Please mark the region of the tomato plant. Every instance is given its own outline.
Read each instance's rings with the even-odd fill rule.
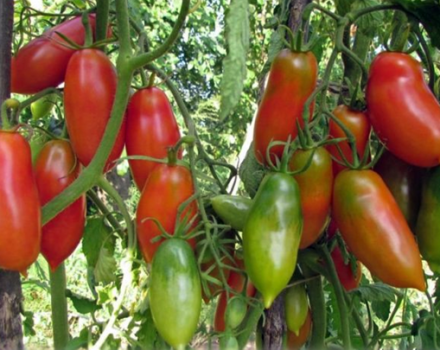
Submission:
[[[176,144],[180,137],[180,132],[169,101],[165,93],[157,87],[149,87],[138,91],[132,96],[127,109],[126,143],[127,153],[130,156],[141,155],[156,158],[163,158],[167,156],[167,148]],[[152,169],[158,164],[152,161],[140,160],[129,160],[134,180],[141,191]],[[183,152],[179,150],[178,157],[181,158]]]
[[[66,73],[64,95],[64,104],[66,125],[73,148],[80,162],[85,166],[91,162],[99,146],[109,119],[115,96],[117,81],[117,75],[112,63],[103,52],[97,49],[87,49],[76,52],[70,59]],[[121,127],[114,145],[105,166],[105,170],[111,169],[114,165],[113,161],[119,158],[124,146],[125,122]]]
[[[46,143],[39,154],[34,167],[35,177],[41,203],[42,207],[54,197],[59,194],[75,180],[79,174],[81,167],[77,160],[69,142],[64,140],[54,140]],[[56,216],[56,217],[43,226],[42,230],[41,251],[51,267],[52,271],[55,271],[59,264],[69,257],[81,240],[83,233],[85,221],[86,200],[85,193],[82,196]]]
[[[1,166],[0,187],[0,205],[2,212],[2,218],[0,222],[0,267],[7,270],[19,271],[25,274],[27,269],[37,258],[40,251],[41,232],[40,207],[37,189],[33,173],[30,148],[28,143],[18,132],[12,131],[0,130],[0,162]]]
[[[292,52],[291,50],[285,49],[280,52],[274,60],[271,67],[267,84],[265,91],[258,109],[255,123],[254,136],[254,149],[255,155],[258,161],[263,164],[267,164],[266,156],[266,152],[271,141],[287,141],[290,136],[293,140],[297,134],[297,121],[303,127],[303,121],[302,116],[305,103],[315,88],[317,80],[317,62],[313,52]],[[280,160],[284,148],[281,146],[274,146],[270,150],[272,162],[277,156]]]
[[[393,154],[412,165],[423,167],[431,167],[440,164],[440,104],[430,90],[424,79],[422,67],[414,58],[407,54],[396,52],[383,52],[376,56],[371,65],[366,92],[366,98],[371,122],[374,129],[380,139]]]

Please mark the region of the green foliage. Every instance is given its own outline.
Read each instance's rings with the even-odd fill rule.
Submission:
[[[249,8],[247,0],[231,0],[231,4],[226,16],[226,37],[228,45],[227,55],[223,61],[224,72],[221,85],[221,95],[222,97],[220,109],[220,120],[222,120],[230,114],[239,101],[243,89],[247,71],[246,64],[247,54],[249,47]]]

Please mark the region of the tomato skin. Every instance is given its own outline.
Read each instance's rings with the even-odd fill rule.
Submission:
[[[297,135],[297,120],[303,127],[303,122],[302,115],[305,102],[314,90],[316,85],[318,68],[317,61],[312,52],[294,52],[287,49],[281,51],[273,61],[269,74],[268,82],[258,109],[255,123],[254,136],[254,150],[257,160],[262,164],[267,165],[266,154],[267,147],[271,141],[282,141],[287,142],[289,135],[293,141]],[[282,146],[276,146],[271,148],[271,158],[273,162],[276,155],[280,160],[284,149]],[[313,110],[311,110],[309,115],[313,115]]]
[[[332,160],[329,153],[323,147],[319,147],[314,150],[298,150],[292,157],[289,164],[291,170],[298,170],[303,168],[308,162],[313,152],[313,157],[310,165],[307,170],[294,176],[299,186],[302,212],[304,220],[304,225],[299,248],[304,249],[314,243],[324,230],[326,225],[330,210],[333,184]]]
[[[337,274],[339,280],[342,285],[346,291],[350,291],[357,288],[359,284],[362,277],[362,266],[360,262],[356,260],[356,275],[354,275],[350,263],[345,264],[343,256],[340,249],[337,245],[331,253],[331,257],[333,261]]]
[[[422,180],[425,169],[413,166],[394,156],[391,152],[386,151],[381,157],[375,167],[375,171],[381,176],[388,188],[389,188],[406,219],[410,227],[414,228],[419,210],[421,200],[422,184]]]
[[[1,210],[0,231],[0,268],[25,273],[27,269],[37,258],[40,251],[41,231],[41,212],[37,189],[33,173],[30,148],[28,143],[19,133],[0,130],[0,167],[1,171],[0,182],[0,206]]]
[[[163,158],[167,156],[167,147],[173,146],[180,138],[180,132],[170,103],[165,93],[157,87],[150,87],[138,91],[132,96],[127,108],[126,145],[128,156],[141,155],[156,158]],[[129,160],[130,166],[134,180],[139,190],[142,190],[144,184],[152,170],[158,163],[150,161],[140,160]],[[182,158],[182,149],[178,154],[178,158]]]
[[[229,301],[235,294],[230,293],[228,299],[227,295],[226,290],[223,290],[220,295],[217,304],[215,313],[214,324],[214,330],[217,332],[223,332],[226,330],[226,326],[225,321],[226,311]],[[230,288],[237,293],[242,293],[245,287],[246,279],[245,275],[236,271],[231,271],[227,283]],[[248,280],[246,287],[246,295],[249,297],[253,297],[256,292],[254,285]],[[239,267],[243,267],[243,261],[236,259]]]
[[[35,175],[41,206],[43,206],[66,188],[78,177],[81,167],[77,160],[69,142],[64,140],[56,140],[47,142],[39,154],[34,169]],[[55,271],[59,264],[63,262],[75,249],[79,243],[82,237],[84,228],[86,211],[86,197],[84,193],[73,203],[61,212],[54,218],[43,226],[42,231],[41,252],[49,263],[52,271]]]
[[[171,345],[176,349],[185,349],[185,345],[190,341],[196,331],[201,309],[201,289],[200,278],[197,263],[193,252],[189,244],[184,240],[177,238],[173,238],[165,241],[159,248],[153,260],[151,273],[150,296],[150,303],[153,320],[158,331],[165,341]]]
[[[345,105],[338,105],[333,111],[334,116],[343,123],[346,128],[351,131],[356,140],[356,147],[359,158],[361,160],[368,145],[368,142],[371,129],[371,125],[366,112],[358,111],[352,109]],[[330,138],[343,138],[347,137],[343,130],[338,126],[336,122],[331,119],[329,123],[329,134]],[[343,141],[338,143],[339,146],[346,159],[351,163],[353,162],[353,154],[348,142],[349,141]],[[327,149],[333,157],[340,161],[344,158],[342,158],[336,145],[328,145]],[[333,162],[333,170],[335,176],[346,167],[341,165],[336,162]]]
[[[246,271],[255,287],[260,291],[263,297],[265,307],[269,308],[276,297],[287,285],[295,269],[298,250],[301,238],[303,223],[298,185],[292,176],[281,173],[269,173],[262,181],[256,195],[243,232],[243,248]]]
[[[417,236],[418,244],[423,257],[429,264],[432,271],[439,273],[440,271],[440,241],[439,237],[440,223],[440,167],[435,167],[430,170],[423,184],[422,197],[421,205],[417,220],[415,232]]]
[[[307,314],[306,319],[300,330],[298,335],[288,330],[287,329],[287,334],[286,349],[289,350],[299,350],[306,342],[309,336],[312,326],[312,318],[311,311],[309,308]]]
[[[89,164],[95,155],[105,131],[111,112],[117,85],[117,77],[115,69],[112,63],[102,51],[95,49],[85,49],[75,53],[69,62],[66,73],[64,95],[65,117],[67,127],[73,148],[80,162],[85,166]],[[113,161],[119,158],[124,147],[125,125],[125,120],[121,126],[113,147],[105,166],[105,171],[110,170],[114,165]]]
[[[376,56],[371,65],[366,92],[366,99],[369,111],[369,116],[374,129],[380,139],[393,154],[410,164],[422,167],[431,167],[440,164],[440,105],[424,80],[423,70],[419,62],[407,54],[395,52],[383,52]]]
[[[68,63],[75,51],[64,46],[68,43],[55,33],[60,32],[79,45],[83,46],[85,39],[85,31],[82,23],[81,16],[69,20],[61,23],[45,32],[42,36],[32,40],[18,51],[15,57],[12,58],[11,65],[11,92],[23,94],[33,94],[50,87],[56,87],[64,81],[66,71]],[[88,17],[93,33],[94,31],[96,19],[94,13]]]
[[[285,314],[287,329],[292,332],[298,336],[303,325],[306,321],[307,316],[309,308],[307,295],[304,284],[299,284],[288,288],[284,295],[284,300]]]
[[[152,262],[155,252],[163,241],[163,239],[156,242],[151,242],[152,239],[162,234],[156,223],[152,220],[146,218],[154,218],[159,221],[164,229],[170,234],[174,234],[177,212],[180,205],[194,194],[194,190],[192,178],[190,171],[185,166],[177,165],[160,164],[154,168],[146,182],[141,195],[136,214],[137,235],[144,258],[148,263]],[[192,220],[197,213],[197,205],[194,200],[181,214],[181,220],[187,216]],[[196,242],[194,238],[189,241],[191,247],[195,248]],[[197,219],[192,226],[195,227],[197,223]]]
[[[333,216],[340,231],[351,252],[369,269],[372,274],[391,286],[403,288],[414,288],[424,291],[426,287],[419,251],[413,235],[403,215],[389,190],[379,175],[371,170],[345,170],[336,176],[333,195]]]
[[[240,196],[226,195],[218,195],[211,198],[211,204],[215,212],[225,223],[229,225],[234,229],[238,231],[242,231],[247,219],[252,203],[252,199]]]

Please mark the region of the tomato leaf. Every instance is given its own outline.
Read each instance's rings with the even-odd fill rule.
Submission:
[[[438,20],[440,17],[440,5],[438,1],[432,0],[389,0],[394,4],[400,5],[407,11],[418,19],[422,24],[428,33],[432,41],[432,43],[435,47],[440,48],[440,27],[438,24]]]
[[[116,276],[115,273],[117,266],[116,261],[111,251],[104,246],[102,246],[100,250],[99,257],[96,264],[94,272],[95,278],[98,283],[101,282],[105,284],[111,283],[111,282],[115,281]]]
[[[226,17],[226,38],[228,46],[227,50],[228,52],[223,61],[223,76],[221,86],[221,93],[220,120],[223,121],[233,110],[238,103],[244,86],[244,82],[247,74],[246,59],[249,47],[250,28],[249,27],[249,6],[247,0],[231,0],[231,2],[228,13]]]
[[[239,175],[244,185],[245,189],[251,198],[254,197],[263,178],[266,172],[263,166],[258,163],[255,157],[254,152],[253,145],[252,143],[249,149],[244,160],[239,169]]]
[[[365,35],[369,37],[373,37],[379,27],[383,24],[384,16],[382,11],[375,11],[361,17],[355,22],[361,32]],[[359,10],[379,5],[379,2],[375,0],[356,0],[351,6],[351,10]]]
[[[382,300],[380,301],[373,301],[371,304],[372,308],[374,312],[378,318],[385,322],[388,318],[389,317],[391,304],[389,300]]]
[[[363,300],[374,301],[387,301],[394,302],[396,295],[399,292],[387,285],[381,282],[376,283],[367,285],[360,285],[357,289],[352,292],[357,293]]]
[[[107,244],[107,248],[110,248],[112,244],[111,234],[111,230],[104,222],[103,218],[88,218],[87,224],[85,228],[84,233],[82,244],[82,248],[87,260],[88,266],[95,267],[99,259],[101,248],[104,244]]]
[[[68,297],[72,302],[75,309],[81,314],[86,314],[91,313],[101,308],[96,304],[96,301],[86,298],[70,291],[66,291],[66,297]]]

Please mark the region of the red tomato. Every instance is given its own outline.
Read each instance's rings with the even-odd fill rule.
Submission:
[[[308,169],[302,173],[294,176],[299,186],[300,191],[301,207],[304,220],[304,224],[299,248],[302,249],[306,248],[316,241],[325,228],[330,209],[333,184],[332,160],[329,154],[323,147],[315,149],[311,163]],[[298,150],[292,157],[289,164],[291,170],[298,170],[304,167],[308,162],[312,154],[313,150]]]
[[[62,140],[54,140],[45,144],[38,157],[35,166],[35,176],[41,204],[43,206],[60,193],[74,181],[79,174],[81,166],[77,161],[69,142]],[[82,238],[85,221],[86,199],[85,193],[73,203],[65,209],[54,218],[43,226],[41,246],[41,251],[53,271],[73,252]]]
[[[15,57],[12,58],[11,67],[11,91],[15,93],[26,94],[33,94],[50,87],[56,87],[64,81],[66,71],[69,60],[76,51],[65,47],[69,44],[55,32],[59,32],[67,37],[79,45],[84,45],[85,37],[85,30],[80,16],[64,22],[46,31],[42,36],[32,40],[18,51]],[[94,31],[96,19],[94,14],[90,14],[89,19],[93,33]]]
[[[349,291],[358,287],[362,276],[362,266],[360,262],[356,261],[357,268],[356,269],[356,275],[354,275],[351,267],[350,263],[346,264],[344,263],[344,259],[340,249],[337,245],[331,253],[331,256],[340,282],[346,291]]]
[[[155,87],[150,87],[138,91],[133,95],[127,108],[126,147],[128,156],[133,156],[137,155],[148,156],[155,158],[163,158],[167,156],[167,147],[173,146],[180,138],[179,128],[175,119],[172,108],[166,95],[163,91]],[[150,161],[140,160],[129,160],[131,170],[137,187],[141,192],[148,177],[152,170],[158,163]],[[178,154],[178,158],[182,157],[181,149]]]
[[[27,269],[37,258],[40,250],[41,230],[40,206],[37,189],[33,173],[30,147],[26,140],[17,132],[0,131],[0,206],[1,210],[0,229],[0,267],[7,270],[19,271],[25,274]]]
[[[301,328],[298,335],[297,335],[293,332],[287,330],[287,347],[286,345],[287,350],[299,350],[306,342],[309,336],[312,326],[312,317],[310,309],[308,311],[307,317],[305,322]]]
[[[316,59],[312,52],[293,52],[287,49],[281,51],[272,63],[266,88],[261,101],[256,118],[254,133],[254,149],[257,160],[263,164],[267,164],[266,155],[266,151],[271,141],[287,141],[290,135],[292,140],[297,136],[297,120],[303,127],[303,122],[302,115],[305,102],[315,89],[317,78],[317,71],[318,67]],[[283,146],[276,146],[271,148],[270,152],[272,161],[274,161],[276,155],[280,160],[283,152]]]
[[[73,148],[80,162],[86,167],[93,158],[101,141],[110,116],[117,86],[117,76],[114,66],[102,51],[95,49],[86,49],[77,52],[73,55],[67,68],[64,93],[65,118],[67,127]],[[105,172],[113,167],[113,161],[120,157],[124,144],[125,128],[125,122],[123,122],[105,167]]]
[[[151,262],[156,251],[163,240],[155,242],[151,242],[152,239],[162,234],[154,220],[158,220],[167,233],[174,234],[178,208],[185,201],[194,195],[194,190],[192,178],[190,171],[185,166],[177,165],[160,164],[154,168],[146,182],[141,195],[136,214],[137,235],[142,252],[144,257],[147,262]],[[180,218],[182,221],[185,217],[189,222],[197,213],[197,205],[194,200],[182,213]],[[194,249],[196,243],[195,239],[191,239],[189,242]],[[197,224],[196,220],[192,226],[193,227]]]
[[[214,321],[214,330],[217,332],[224,332],[226,327],[225,326],[225,317],[226,309],[228,304],[228,300],[234,296],[233,292],[229,294],[229,299],[227,298],[227,294],[225,290],[220,294],[217,304]],[[246,278],[243,274],[236,271],[231,271],[227,282],[230,288],[237,293],[241,293],[245,285]],[[254,286],[249,279],[246,288],[246,295],[249,297],[253,297],[257,291]],[[244,268],[244,264],[242,260],[235,259],[237,263],[240,268]]]
[[[356,140],[356,149],[360,160],[363,157],[365,150],[368,145],[369,136],[371,129],[370,123],[368,118],[366,112],[356,111],[344,105],[339,105],[333,112],[336,118],[342,122],[346,128],[350,129]],[[330,138],[342,138],[347,137],[343,130],[332,120],[329,121],[329,134]],[[351,163],[353,162],[353,153],[347,141],[343,141],[338,144],[346,159]],[[342,158],[337,147],[334,145],[329,145],[327,148],[331,155],[338,160],[342,161]],[[346,167],[334,162],[333,161],[333,170],[335,176]]]
[[[369,269],[372,274],[391,286],[403,288],[416,288],[422,291],[426,289],[420,254],[414,237],[403,215],[389,190],[379,175],[371,170],[345,170],[336,176],[333,195],[333,216],[340,231],[351,252]]]
[[[422,167],[431,167],[440,164],[440,104],[425,82],[422,68],[419,62],[407,54],[395,52],[385,52],[378,55],[371,64],[369,77],[366,92],[366,98],[371,122],[374,129],[380,139],[393,154],[410,164]]]

